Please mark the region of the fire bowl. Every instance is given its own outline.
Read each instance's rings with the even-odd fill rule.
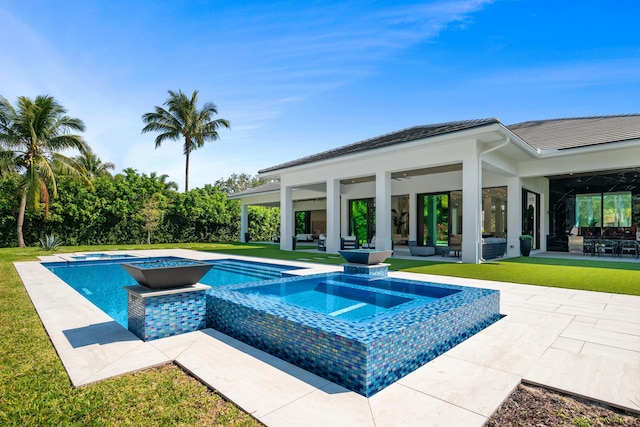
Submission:
[[[196,283],[212,268],[212,264],[190,260],[160,260],[154,261],[128,263],[121,263],[122,267],[142,286],[153,289],[162,289],[189,286]]]
[[[390,250],[386,250],[358,249],[354,250],[340,250],[339,253],[346,261],[350,263],[372,265],[378,264],[384,262],[386,258],[390,256],[394,252]]]

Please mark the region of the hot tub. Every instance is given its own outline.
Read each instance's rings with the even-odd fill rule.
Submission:
[[[212,289],[207,295],[207,325],[365,396],[370,396],[453,347],[499,319],[499,291],[409,280],[333,273]]]

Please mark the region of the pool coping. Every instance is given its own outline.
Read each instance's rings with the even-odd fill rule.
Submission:
[[[501,311],[506,317],[373,396],[366,398],[211,329],[143,343],[37,262],[16,262],[15,266],[74,387],[173,361],[268,426],[319,425],[343,424],[362,426],[448,424],[454,419],[462,425],[481,426],[521,381],[539,384],[640,413],[640,384],[631,378],[640,378],[640,297],[390,271],[390,276],[403,278],[501,290]],[[240,259],[302,267],[287,273],[300,275],[337,271],[341,267],[175,249],[169,250],[125,251],[143,256],[177,256],[195,259]],[[43,257],[42,261],[54,261],[53,257]]]

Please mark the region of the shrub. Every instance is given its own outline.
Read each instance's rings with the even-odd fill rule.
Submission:
[[[51,234],[49,235],[45,235],[45,237],[44,238],[40,238],[41,245],[44,250],[48,251],[52,251],[56,249],[60,246],[62,245],[62,241],[59,237],[54,235],[55,234]]]

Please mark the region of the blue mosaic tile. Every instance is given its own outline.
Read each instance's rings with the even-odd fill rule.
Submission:
[[[345,274],[365,275],[375,277],[387,277],[388,273],[388,264],[374,265],[343,264],[343,269]]]
[[[346,321],[307,309],[287,304],[273,298],[238,292],[243,289],[264,285],[260,282],[212,289],[207,293],[207,325],[365,396],[372,395],[443,353],[499,319],[499,291],[431,283],[401,279],[391,279],[403,284],[434,287],[443,291],[443,295],[449,294],[427,304],[403,304],[389,309],[387,313],[358,321]],[[268,283],[294,287],[302,278],[283,278]],[[334,273],[305,277],[330,278],[341,275]]]
[[[128,329],[142,340],[147,341],[171,336],[206,328],[206,289],[201,290],[162,295],[141,297],[140,295],[130,292],[128,297],[129,301]]]

